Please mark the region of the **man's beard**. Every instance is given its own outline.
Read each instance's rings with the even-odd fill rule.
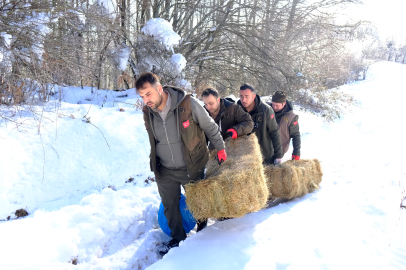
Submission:
[[[218,114],[220,110],[220,106],[214,110],[210,112],[212,115],[217,115]]]
[[[162,95],[159,95],[159,100],[156,102],[152,103],[152,104],[151,106],[147,104],[150,108],[154,109],[158,109],[159,106],[161,106],[163,100]]]
[[[243,107],[246,108],[250,107],[252,104],[253,103],[247,104],[249,103],[242,103]]]

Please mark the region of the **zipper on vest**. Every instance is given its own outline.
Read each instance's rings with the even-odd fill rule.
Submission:
[[[169,139],[167,133],[165,121],[163,121],[163,124],[165,132],[166,138],[167,138],[168,146],[170,150],[172,158],[173,163],[176,169],[178,169],[178,168],[175,163],[174,161],[174,157],[170,144]]]

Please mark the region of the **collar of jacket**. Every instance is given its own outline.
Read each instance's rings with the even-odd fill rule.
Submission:
[[[220,102],[220,111],[218,116],[216,117],[215,121],[216,123],[223,118],[223,117],[228,118],[228,113],[226,109],[234,103],[236,103],[232,100],[227,98],[223,99],[221,97]]]
[[[230,106],[236,102],[230,98],[223,98],[225,99],[220,99],[223,101],[225,108],[229,107]]]

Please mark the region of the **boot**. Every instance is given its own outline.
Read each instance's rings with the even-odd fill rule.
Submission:
[[[168,253],[170,249],[172,249],[174,247],[178,247],[179,245],[179,241],[175,239],[173,239],[169,241],[163,245],[163,249],[160,251],[159,252],[160,255],[163,256]]]
[[[207,225],[207,219],[203,219],[205,220],[200,220],[198,223],[198,224],[196,232],[198,232],[204,229]]]
[[[224,220],[234,219],[232,218],[226,217],[225,217],[218,218],[218,221],[226,221]]]

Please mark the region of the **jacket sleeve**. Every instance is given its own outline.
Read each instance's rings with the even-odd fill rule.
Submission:
[[[204,132],[211,144],[213,144],[215,148],[219,151],[225,149],[224,142],[221,136],[218,126],[214,121],[209,115],[206,110],[196,99],[192,97],[191,99],[191,103],[192,115],[193,119],[200,127]]]
[[[274,151],[274,155],[272,159],[281,158],[282,158],[284,154],[283,154],[281,141],[278,124],[277,123],[275,118],[275,114],[273,110],[269,105],[269,109],[265,111],[267,111],[266,119],[267,121],[267,131],[271,139],[273,145]]]
[[[290,138],[292,138],[293,147],[293,151],[292,155],[295,155],[300,156],[301,140],[298,120],[299,116],[297,115],[296,115],[289,127],[289,130]]]
[[[238,105],[235,105],[235,115],[235,120],[238,124],[232,127],[237,131],[238,136],[241,136],[246,135],[252,132],[254,125],[254,123],[250,115],[242,109],[242,107]]]

